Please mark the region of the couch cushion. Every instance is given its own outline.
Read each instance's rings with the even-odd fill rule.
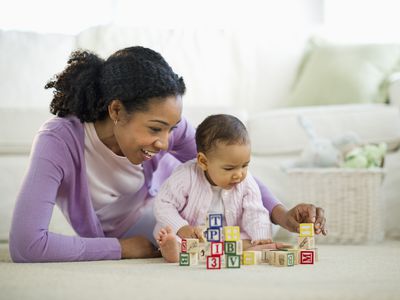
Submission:
[[[250,111],[257,111],[285,105],[282,100],[286,98],[296,72],[297,66],[300,60],[308,34],[300,30],[295,34],[289,29],[281,28],[278,34],[276,30],[267,31],[263,28],[220,29],[198,28],[165,29],[155,28],[136,28],[113,25],[106,25],[93,27],[83,31],[77,35],[77,47],[92,50],[104,58],[121,48],[136,45],[140,45],[151,48],[161,53],[174,70],[183,77],[186,83],[187,89],[184,99],[185,105],[224,106],[232,106]],[[290,35],[289,40],[282,30],[288,30]]]
[[[304,130],[300,125],[297,118],[302,115],[311,121],[318,137],[331,138],[338,137],[347,132],[352,131],[358,134],[363,142],[368,143],[384,142],[388,143],[389,151],[398,147],[400,143],[400,116],[398,107],[389,106],[382,104],[356,104],[354,105],[322,106],[316,107],[291,108],[269,111],[250,116],[247,122],[247,124],[252,142],[252,148],[253,154],[260,155],[267,155],[292,153],[301,151],[305,146],[309,140]]]
[[[0,108],[0,118],[1,122],[0,131],[0,154],[29,154],[34,137],[43,123],[52,116],[50,113],[48,108]]]
[[[388,77],[397,68],[400,58],[400,44],[328,44],[314,39],[310,44],[310,51],[306,53],[299,70],[298,76],[294,85],[288,101],[290,106],[299,106],[356,103],[384,103],[387,99]]]
[[[70,53],[74,48],[75,44],[75,36],[56,34],[41,34],[29,32],[7,31],[0,30],[0,84],[1,96],[0,107],[30,107],[35,106],[48,107],[52,94],[51,90],[45,90],[44,87],[48,80],[64,69]]]

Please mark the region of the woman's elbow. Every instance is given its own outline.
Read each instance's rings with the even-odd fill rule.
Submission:
[[[24,235],[18,234],[11,232],[9,239],[9,251],[12,261],[16,263],[25,263],[40,262],[45,261],[44,256],[43,258],[43,253],[40,253],[39,249],[45,249],[37,245],[38,240],[44,240],[42,239],[34,238]]]

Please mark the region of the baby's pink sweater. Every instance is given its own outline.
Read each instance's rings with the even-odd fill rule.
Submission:
[[[182,227],[186,225],[197,226],[204,225],[207,214],[211,204],[212,196],[212,189],[201,168],[197,165],[196,160],[191,160],[178,167],[162,186],[155,200],[154,212],[157,222],[154,232],[156,236],[160,228],[168,225],[172,227],[174,234]],[[263,205],[259,187],[249,172],[246,178],[240,184],[229,190],[223,190],[221,195],[225,210],[223,213],[228,226],[240,226],[241,230],[241,238],[255,240],[270,239],[272,230],[268,211]]]

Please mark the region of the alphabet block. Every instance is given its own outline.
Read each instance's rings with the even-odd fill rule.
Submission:
[[[221,257],[219,256],[207,256],[206,263],[206,268],[209,269],[221,269]]]
[[[188,253],[182,253],[182,251],[179,255],[179,265],[182,266],[190,266],[190,254]]]
[[[274,252],[270,250],[266,249],[264,249],[262,250],[261,261],[262,263],[271,264],[273,264],[274,260]]]
[[[200,262],[206,262],[206,257],[209,256],[210,256],[210,243],[206,242],[202,243],[199,243],[199,250],[198,257]]]
[[[189,253],[190,257],[190,261],[189,262],[190,266],[197,265],[198,265],[198,254],[197,252],[195,253]]]
[[[186,247],[185,245],[186,251],[182,251],[182,252],[193,253],[198,253],[199,249],[199,239],[189,238],[190,239],[182,239],[182,244],[184,240],[185,240]]]
[[[251,265],[260,264],[261,262],[262,251],[243,251],[242,260],[243,258],[243,265]]]
[[[236,241],[240,240],[240,227],[238,226],[225,226],[224,228],[223,226],[224,236],[224,240],[227,241]]]
[[[218,256],[223,255],[224,251],[224,243],[222,242],[211,242],[211,256]]]
[[[314,254],[315,254],[313,250],[301,250],[300,253],[300,264],[314,264]]]
[[[207,241],[210,242],[219,242],[221,239],[221,232],[220,228],[209,228],[206,233]]]
[[[298,248],[303,249],[308,249],[315,248],[315,239],[314,237],[306,236],[299,236],[298,239]]]
[[[290,248],[286,249],[288,252],[292,252],[294,255],[294,264],[297,265],[299,264],[300,257],[300,253],[301,249],[295,248]]]
[[[226,267],[229,268],[240,268],[240,262],[241,260],[240,255],[226,255]]]
[[[181,242],[181,251],[182,253],[186,253],[187,251],[187,241],[186,239],[182,239]]]
[[[209,214],[208,217],[208,227],[211,228],[219,228],[223,227],[223,214]]]
[[[312,223],[300,223],[300,232],[299,236],[302,237],[313,237],[314,235],[314,224]]]
[[[287,251],[276,251],[275,254],[274,265],[277,266],[294,266],[295,257],[294,253]]]

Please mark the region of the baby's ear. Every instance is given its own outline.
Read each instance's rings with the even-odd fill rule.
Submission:
[[[207,158],[205,154],[201,152],[198,152],[197,157],[197,163],[199,166],[203,171],[207,171],[208,165],[208,163]]]

